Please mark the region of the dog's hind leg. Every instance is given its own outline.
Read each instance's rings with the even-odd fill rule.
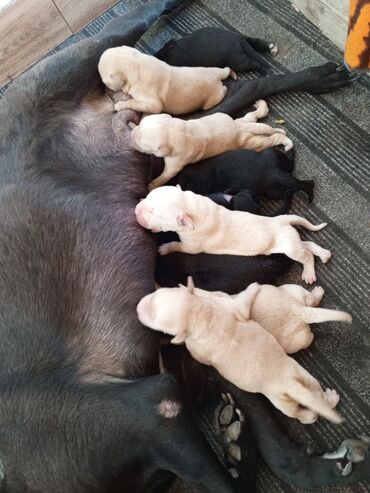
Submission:
[[[270,52],[271,50],[271,43],[268,42],[258,38],[255,38],[244,36],[245,39],[248,43],[255,51],[260,52]]]
[[[349,72],[337,70],[337,64],[333,62],[329,62],[321,66],[307,68],[299,72],[283,75],[275,75],[268,77],[264,77],[253,80],[238,80],[229,85],[228,93],[224,100],[219,104],[206,112],[196,112],[184,117],[188,119],[198,118],[210,114],[221,112],[225,113],[235,118],[239,116],[243,110],[253,104],[256,100],[265,98],[272,95],[289,91],[305,91],[313,93],[323,93],[333,91],[351,85],[353,81]]]
[[[314,258],[312,252],[305,248],[304,243],[300,239],[298,232],[296,230],[288,232],[286,231],[280,233],[273,248],[271,249],[270,253],[283,253],[292,259],[303,264],[303,269],[302,278],[306,283],[311,284],[316,281]]]
[[[327,263],[328,261],[331,257],[331,252],[321,247],[315,243],[311,241],[302,241],[302,243],[305,249],[306,249],[314,255],[319,257],[320,259],[323,263]]]
[[[308,292],[305,296],[305,304],[306,306],[315,307],[319,306],[325,293],[324,289],[320,286],[316,286],[312,291],[313,292]]]
[[[353,449],[351,443],[340,456],[342,460],[335,459],[336,455],[328,454],[328,461],[323,456],[310,454],[308,447],[300,445],[293,441],[276,416],[276,412],[265,397],[246,393],[226,382],[223,388],[229,390],[233,395],[238,405],[245,415],[245,419],[253,430],[260,456],[276,475],[291,486],[310,489],[327,485],[338,485],[343,487],[347,484],[353,484],[357,482],[370,480],[370,455],[367,451],[370,442],[365,442],[365,438],[360,441],[364,446],[359,463],[352,465],[351,453]],[[351,441],[347,439],[346,443]]]

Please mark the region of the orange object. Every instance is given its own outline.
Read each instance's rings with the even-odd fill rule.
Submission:
[[[345,49],[344,60],[349,70],[370,70],[370,0],[350,0],[350,5],[349,22],[346,47]]]

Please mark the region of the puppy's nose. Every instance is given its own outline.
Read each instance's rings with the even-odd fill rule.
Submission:
[[[135,209],[135,213],[137,222],[143,227],[146,228],[148,228],[148,224],[144,218],[143,216],[145,208],[145,206],[144,201],[142,201],[138,203]]]

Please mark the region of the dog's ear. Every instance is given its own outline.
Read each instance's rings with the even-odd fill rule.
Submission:
[[[179,184],[177,184],[176,187],[177,188],[182,191],[181,185]]]
[[[171,150],[169,146],[168,145],[164,145],[158,144],[157,149],[157,157],[166,157],[170,154]]]
[[[184,343],[187,337],[187,335],[185,331],[181,331],[181,332],[177,334],[174,338],[171,339],[171,343],[174,344],[180,344]]]
[[[261,285],[256,282],[256,283],[251,284],[248,288],[241,292],[233,298],[233,302],[237,312],[237,318],[241,321],[249,320],[252,306],[255,299],[261,288]]]
[[[177,223],[180,226],[184,226],[188,229],[194,230],[195,228],[194,224],[190,217],[184,214],[181,214],[176,217]]]
[[[128,127],[132,130],[137,127],[137,123],[136,125],[135,123],[130,121],[129,123],[128,121]]]
[[[178,287],[184,289],[182,288],[187,289],[186,286],[181,283],[180,284],[179,282]]]
[[[192,276],[188,276],[187,281],[187,289],[190,294],[194,294],[194,289],[195,287],[194,282]]]

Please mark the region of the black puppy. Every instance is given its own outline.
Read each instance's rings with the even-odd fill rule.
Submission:
[[[254,69],[261,71],[266,71],[268,65],[265,59],[257,52],[269,52],[275,55],[277,53],[277,49],[275,45],[262,40],[244,36],[239,33],[215,27],[206,27],[192,33],[178,40],[171,40],[160,50],[154,56],[172,65],[181,66],[229,67],[238,72],[242,72]]]
[[[259,256],[251,257],[242,256],[201,254],[195,255],[183,253],[172,253],[172,254],[158,258],[155,275],[156,281],[160,286],[169,287],[176,287],[179,283],[186,284],[187,276],[192,276],[196,286],[202,289],[213,291],[218,290],[231,294],[235,294],[243,290],[250,284],[254,282],[273,284],[278,284],[278,278],[289,272],[294,262],[284,255]],[[166,241],[169,241],[169,236],[166,236]],[[165,237],[161,235],[161,240]]]
[[[300,180],[291,175],[294,165],[294,151],[292,150],[286,153],[276,147],[258,153],[254,151],[244,150],[230,151],[218,156],[204,160],[196,164],[185,167],[179,174],[169,181],[168,185],[180,185],[183,190],[189,190],[204,195],[216,193],[237,194],[242,190],[248,189],[254,191],[258,197],[265,197],[272,200],[290,199],[295,192],[304,191],[308,196],[310,203],[313,199],[314,182],[310,180]],[[239,210],[246,210],[237,206],[235,201],[235,207],[230,207]]]

